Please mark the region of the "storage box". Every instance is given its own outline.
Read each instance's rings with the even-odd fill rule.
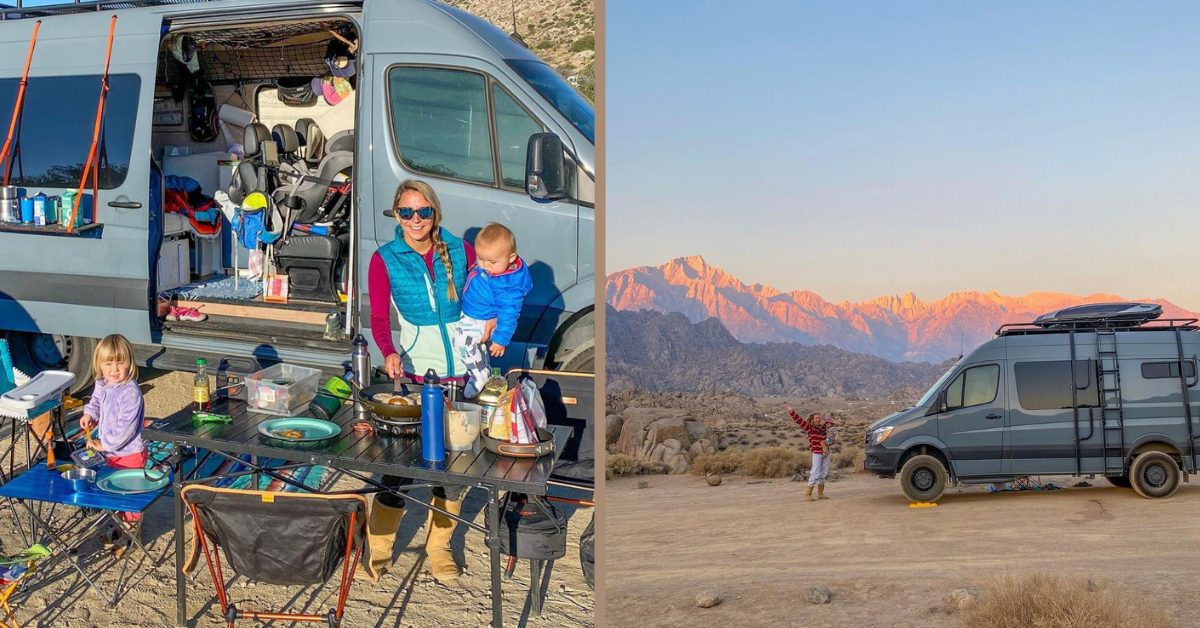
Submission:
[[[160,292],[174,289],[189,283],[190,277],[189,242],[188,238],[163,239],[158,262],[158,283],[157,290]]]
[[[276,414],[290,414],[295,410],[308,403],[314,398],[321,374],[321,370],[288,364],[277,364],[248,376],[246,396],[248,405],[252,411]]]

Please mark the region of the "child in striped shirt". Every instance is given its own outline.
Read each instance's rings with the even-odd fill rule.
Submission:
[[[831,417],[826,417],[823,421],[819,413],[812,413],[807,420],[796,413],[790,406],[785,406],[793,420],[805,430],[808,436],[810,449],[812,453],[812,464],[805,496],[805,501],[814,501],[812,494],[815,485],[817,489],[817,499],[828,499],[824,493],[825,481],[828,475],[829,465],[829,447],[836,432],[830,433],[829,429],[833,427],[833,421]]]

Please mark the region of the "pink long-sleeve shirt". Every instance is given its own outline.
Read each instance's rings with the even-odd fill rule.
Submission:
[[[377,250],[370,259],[368,270],[368,292],[370,307],[371,334],[384,357],[398,352],[394,346],[390,314],[391,302],[390,282],[386,264]],[[434,271],[435,258],[438,264],[438,272],[443,272],[440,259],[436,257],[436,251],[432,248],[422,256],[431,275]],[[472,245],[464,241],[468,270],[476,264],[475,250]],[[405,373],[411,377],[415,374]]]

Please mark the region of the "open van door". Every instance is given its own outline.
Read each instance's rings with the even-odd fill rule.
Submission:
[[[371,165],[360,164],[355,179],[361,191],[362,238],[380,247],[395,238],[396,221],[380,213],[390,207],[398,184],[405,179],[423,179],[436,190],[444,211],[443,227],[472,243],[478,230],[492,222],[502,223],[516,235],[519,256],[527,263],[533,280],[533,290],[526,296],[513,340],[504,357],[493,361],[494,366],[526,366],[531,349],[546,348],[555,329],[551,326],[542,338],[534,333],[541,318],[564,311],[563,292],[579,281],[581,236],[581,207],[575,199],[545,201],[532,199],[525,189],[526,160],[530,136],[548,131],[560,137],[566,151],[576,153],[572,135],[529,84],[504,63],[506,58],[537,58],[493,28],[475,17],[436,5],[367,0],[364,12],[364,35],[367,53],[358,95],[361,100],[359,155],[371,155]],[[360,256],[359,275],[365,279],[370,253]],[[364,307],[367,301],[365,280],[362,285]]]
[[[109,73],[109,90],[99,147],[100,161],[98,203],[92,202],[90,181],[86,184],[80,210],[95,226],[68,234],[47,229],[20,229],[0,224],[0,332],[27,332],[24,337],[93,338],[119,332],[135,343],[151,343],[151,306],[155,290],[151,261],[158,244],[151,245],[150,141],[156,66],[162,23],[161,17],[147,10],[95,11],[49,17],[42,20],[31,65],[22,114],[13,145],[11,183],[30,195],[60,196],[66,189],[77,189],[92,141],[112,15],[117,15]],[[7,133],[36,17],[0,21],[0,134]]]

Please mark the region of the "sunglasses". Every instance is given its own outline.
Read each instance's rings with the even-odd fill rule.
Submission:
[[[416,208],[416,209],[408,207],[399,207],[395,209],[396,214],[403,220],[407,221],[412,219],[417,214],[422,220],[430,220],[434,217],[435,209],[431,206]]]

